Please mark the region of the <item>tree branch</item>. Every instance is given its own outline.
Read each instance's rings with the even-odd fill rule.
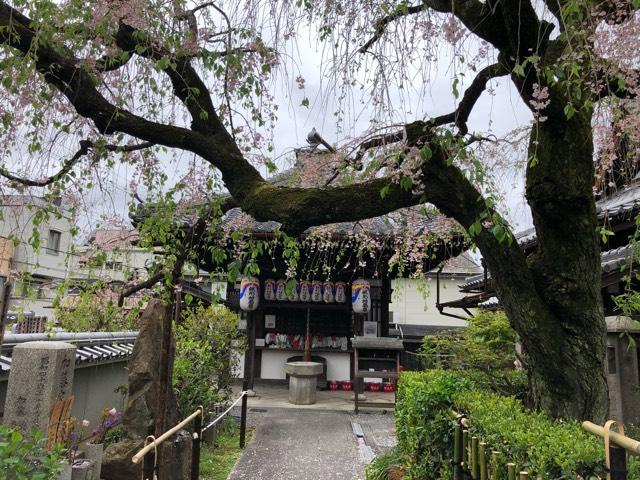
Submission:
[[[89,140],[82,140],[80,143],[80,149],[69,159],[63,162],[61,169],[56,173],[42,180],[33,180],[11,174],[6,168],[0,168],[0,175],[10,180],[26,186],[39,187],[44,187],[56,182],[71,171],[71,170],[90,149],[94,147],[94,143]],[[130,152],[150,147],[155,144],[147,142],[141,144],[125,146],[113,145],[105,145],[104,147],[107,151]]]
[[[175,95],[180,99],[190,113],[192,120],[192,129],[201,132],[214,132],[224,128],[219,120],[210,95],[206,85],[191,64],[188,56],[176,56],[158,46],[146,33],[121,22],[116,37],[116,44],[124,51],[133,52],[145,58],[156,61],[165,60],[171,60],[163,70],[167,75],[172,83]]]
[[[510,73],[509,69],[500,63],[495,63],[484,68],[479,72],[465,92],[461,101],[454,112],[434,118],[428,122],[430,125],[437,126],[443,125],[449,123],[454,123],[458,129],[460,134],[465,135],[468,133],[467,121],[477,101],[484,91],[489,80],[498,77],[506,75]]]
[[[144,281],[130,286],[123,289],[120,294],[117,303],[118,307],[122,307],[124,303],[124,299],[142,290],[150,288],[160,281],[168,273],[162,270]]]
[[[359,53],[366,53],[372,45],[378,41],[382,36],[388,24],[400,18],[410,15],[419,13],[427,9],[427,4],[421,4],[423,5],[411,6],[402,9],[398,8],[392,13],[386,16],[381,18],[374,23],[375,31],[372,37],[359,49]]]

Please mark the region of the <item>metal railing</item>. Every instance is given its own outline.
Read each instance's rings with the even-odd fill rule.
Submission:
[[[161,444],[191,423],[194,423],[192,438],[191,480],[199,480],[200,451],[203,433],[217,424],[229,413],[238,402],[242,401],[241,414],[240,437],[240,448],[244,448],[246,437],[247,391],[242,391],[240,395],[225,411],[220,414],[210,423],[203,428],[203,416],[204,412],[202,406],[180,422],[157,438],[151,435],[146,438],[143,448],[138,451],[131,459],[134,464],[138,464],[144,460],[142,480],[153,480],[157,478],[157,472],[158,448]]]

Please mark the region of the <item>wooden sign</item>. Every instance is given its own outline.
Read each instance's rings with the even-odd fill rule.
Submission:
[[[64,443],[68,436],[72,427],[71,423],[71,414],[74,400],[74,396],[72,395],[56,402],[51,409],[51,414],[49,424],[47,431],[47,449],[52,450],[56,444]]]

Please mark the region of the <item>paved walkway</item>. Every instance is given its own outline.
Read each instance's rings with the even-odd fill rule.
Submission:
[[[303,480],[363,480],[365,466],[373,456],[395,444],[395,434],[393,414],[355,414],[342,411],[291,409],[272,408],[266,409],[255,408],[249,410],[249,421],[257,426],[253,438],[227,480],[278,480],[282,479]],[[352,421],[360,425],[365,437],[359,437],[354,434]]]

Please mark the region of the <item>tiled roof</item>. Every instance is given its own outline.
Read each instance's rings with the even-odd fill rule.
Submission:
[[[596,209],[599,220],[603,223],[621,221],[631,218],[640,212],[640,182],[637,182],[632,185],[624,188],[604,199],[596,201]],[[537,235],[534,227],[516,233],[516,239],[519,245],[525,248],[532,246],[537,242]]]
[[[11,368],[13,348],[18,344],[33,341],[62,341],[76,345],[76,367],[88,364],[96,364],[126,359],[130,357],[133,351],[134,344],[138,334],[137,332],[97,332],[75,333],[60,332],[48,334],[7,334],[4,338],[0,355],[0,375],[7,375]]]
[[[465,328],[460,326],[440,326],[416,324],[396,324],[390,325],[389,334],[390,336],[394,336],[402,338],[421,338],[428,335],[433,335],[442,332],[447,332],[459,330]]]
[[[604,221],[611,222],[627,220],[640,213],[640,183],[636,182],[631,186],[625,188],[606,198],[596,202],[596,207],[599,220]],[[630,246],[622,246],[602,253],[602,268],[605,273],[618,269],[625,264],[631,252]],[[533,246],[537,241],[537,236],[535,228],[530,228],[516,234],[516,240],[521,247],[526,248]],[[485,275],[481,274],[469,278],[459,287],[464,290],[469,290],[483,285]]]
[[[389,236],[402,229],[407,222],[407,218],[413,216],[415,220],[413,224],[416,228],[415,234],[426,234],[430,233],[445,234],[452,232],[458,225],[456,222],[440,214],[435,214],[423,216],[418,216],[418,207],[411,207],[398,210],[385,215],[355,222],[343,222],[323,226],[331,231],[333,235],[342,236],[359,233],[366,233],[381,236]],[[255,234],[272,234],[280,227],[280,223],[274,221],[260,222],[242,212],[240,208],[233,208],[226,213],[223,219],[223,228],[234,229],[246,229]],[[317,227],[313,227],[304,231],[305,235],[310,233]]]
[[[603,273],[609,273],[619,269],[627,264],[630,257],[633,251],[633,245],[627,245],[618,248],[609,250],[601,253],[601,265]],[[460,289],[467,291],[481,287],[484,283],[484,273],[467,278],[463,284],[458,285]],[[487,282],[491,288],[492,278],[489,271],[487,274]]]
[[[476,263],[469,253],[469,250],[459,255],[451,258],[446,261],[441,273],[449,274],[468,275],[478,274],[483,271],[482,267]]]

